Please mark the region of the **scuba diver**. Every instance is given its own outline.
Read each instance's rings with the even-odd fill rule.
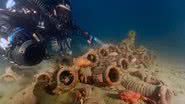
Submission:
[[[89,35],[89,33],[85,31],[78,26],[73,22],[71,6],[69,0],[49,0],[50,2],[54,2],[54,4],[49,6],[44,3],[48,0],[2,0],[6,1],[5,8],[0,9],[0,47],[2,48],[5,55],[9,60],[19,65],[31,66],[38,64],[45,58],[54,54],[70,55],[72,54],[71,49],[71,40],[70,36],[76,34],[83,36],[90,45],[93,40],[93,36]]]

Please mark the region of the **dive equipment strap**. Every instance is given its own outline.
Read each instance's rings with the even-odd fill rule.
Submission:
[[[17,27],[13,33],[8,37],[8,41],[11,43],[15,42],[14,41],[14,37],[15,39],[16,34],[24,30],[23,28]]]

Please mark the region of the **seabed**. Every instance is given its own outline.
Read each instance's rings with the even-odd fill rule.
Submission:
[[[9,67],[5,69],[5,73],[1,75],[0,90],[0,104],[170,104],[169,101],[172,104],[184,104],[185,100],[185,71],[179,68],[178,66],[159,58],[153,53],[149,50],[143,46],[139,46],[139,47],[135,45],[135,38],[136,34],[133,30],[128,33],[128,37],[118,44],[106,44],[99,48],[95,49],[91,49],[86,53],[81,56],[75,58],[69,57],[60,57],[53,61],[44,61],[39,65],[29,69],[29,70],[25,68],[16,66]],[[162,97],[165,97],[166,102],[161,102]],[[164,91],[160,90],[163,88],[167,90]]]

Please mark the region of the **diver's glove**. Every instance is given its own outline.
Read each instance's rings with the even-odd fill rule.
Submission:
[[[89,36],[91,37],[87,40],[88,44],[92,44],[94,40],[94,37],[93,36]]]
[[[91,35],[87,32],[85,32],[86,34],[87,42],[88,44],[92,44],[96,43],[100,45],[104,45],[104,42],[100,40],[100,39],[95,36]]]
[[[87,32],[83,32],[83,36],[87,39],[87,43],[89,44],[93,44],[94,38],[94,37]]]

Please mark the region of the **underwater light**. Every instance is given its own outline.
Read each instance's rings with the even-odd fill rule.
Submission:
[[[14,0],[8,0],[6,4],[6,8],[11,8],[16,4]]]
[[[0,38],[0,47],[4,49],[5,50],[8,46],[9,42],[5,39],[4,38]]]
[[[94,39],[94,41],[101,45],[105,45],[104,44],[101,40],[96,37],[92,38]]]

